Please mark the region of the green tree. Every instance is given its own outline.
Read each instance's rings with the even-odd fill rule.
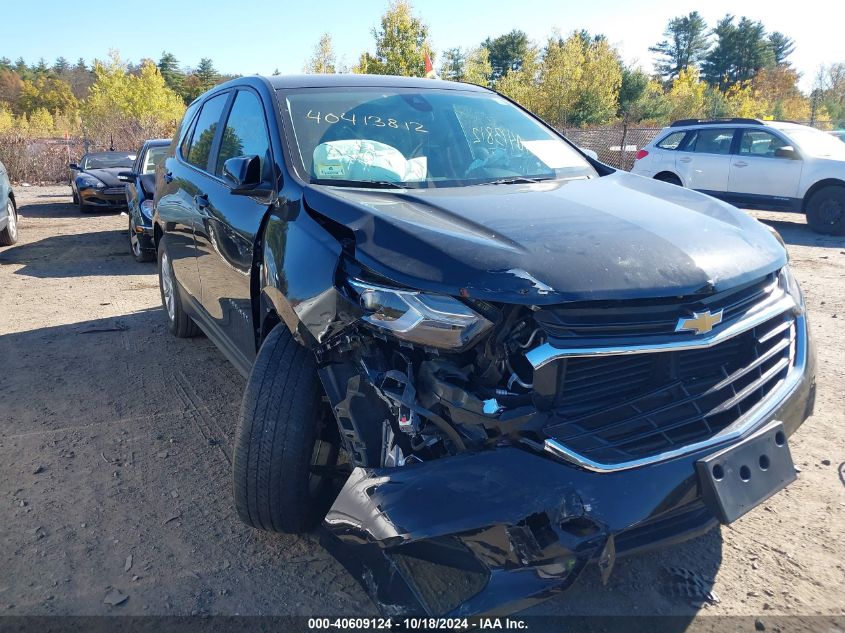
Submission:
[[[334,74],[336,71],[336,56],[333,47],[332,39],[330,33],[324,33],[314,48],[312,56],[306,63],[303,70],[307,74]]]
[[[62,57],[58,57],[55,61],[52,68],[53,72],[61,76],[70,70],[70,65],[66,58]]]
[[[619,115],[626,118],[632,118],[636,120],[639,116],[637,110],[637,106],[646,90],[649,82],[649,78],[643,71],[638,68],[623,67],[622,70],[618,104],[619,102],[618,111]]]
[[[160,73],[169,88],[178,94],[182,95],[184,88],[184,74],[180,69],[178,60],[171,52],[163,51],[157,65]]]
[[[492,70],[492,80],[496,81],[511,71],[517,71],[522,68],[525,58],[529,54],[530,44],[527,34],[520,30],[515,29],[508,33],[492,39],[488,37],[482,44],[483,48],[487,49]]]
[[[696,10],[687,15],[671,18],[664,32],[664,39],[648,50],[659,55],[655,65],[657,72],[663,76],[670,79],[677,77],[680,71],[693,67],[698,68],[708,51],[709,45],[706,22]]]
[[[794,41],[783,33],[775,31],[769,34],[768,40],[772,53],[773,61],[776,66],[789,66],[790,64],[786,59],[794,52],[795,46]]]
[[[459,47],[446,50],[443,54],[443,60],[440,67],[439,76],[443,80],[459,81],[488,87],[491,81],[492,69],[489,58],[489,51],[482,46],[465,51]]]
[[[704,78],[709,83],[718,87],[723,91],[735,84],[750,81],[761,69],[774,64],[774,56],[771,44],[767,38],[764,25],[760,22],[755,22],[745,17],[741,18],[738,24],[734,24],[734,16],[727,15],[718,22],[713,32],[716,37],[715,45],[708,54],[703,65]]]
[[[428,26],[413,14],[412,5],[406,0],[393,0],[382,17],[380,29],[372,29],[376,43],[374,55],[366,52],[361,55],[358,65],[353,68],[353,72],[360,73],[397,75],[421,77],[425,76],[425,53],[432,54],[428,38]]]
[[[462,81],[465,73],[466,61],[466,55],[460,47],[455,47],[443,51],[439,72],[438,74],[441,79],[453,81]]]
[[[214,67],[212,60],[209,58],[201,58],[199,63],[194,73],[197,76],[204,91],[209,89],[215,85],[220,79],[220,75]]]

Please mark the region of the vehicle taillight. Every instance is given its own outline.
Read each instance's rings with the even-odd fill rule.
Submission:
[[[639,160],[647,156],[648,156],[648,151],[644,149],[641,149],[636,153],[635,160]]]

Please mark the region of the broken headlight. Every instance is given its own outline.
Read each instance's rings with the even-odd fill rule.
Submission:
[[[401,339],[420,345],[448,349],[461,349],[491,327],[492,323],[458,300],[450,296],[398,289],[377,285],[359,280],[349,280],[349,285],[357,293],[360,306],[365,312],[364,321]]]

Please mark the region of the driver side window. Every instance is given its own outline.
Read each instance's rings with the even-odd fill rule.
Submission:
[[[758,130],[743,130],[740,145],[739,154],[751,157],[765,157],[772,158],[776,157],[777,150],[787,146],[787,143],[778,137],[766,131]]]
[[[264,115],[264,109],[260,100],[255,94],[247,90],[240,90],[237,94],[225,126],[216,164],[215,175],[222,176],[224,162],[230,158],[257,155],[260,159],[262,179],[267,180],[267,169],[270,163],[270,142]]]

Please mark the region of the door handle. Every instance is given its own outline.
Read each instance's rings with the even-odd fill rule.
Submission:
[[[693,160],[689,157],[682,157],[678,159],[680,162],[687,163],[691,162]]]
[[[194,202],[199,210],[205,210],[209,205],[209,200],[207,194],[199,194],[194,196]]]
[[[168,171],[165,171],[163,176],[166,183],[170,183],[173,181],[173,177],[172,172]]]
[[[748,166],[748,163],[743,161],[737,161],[733,163],[734,166],[739,167],[744,167]]]

